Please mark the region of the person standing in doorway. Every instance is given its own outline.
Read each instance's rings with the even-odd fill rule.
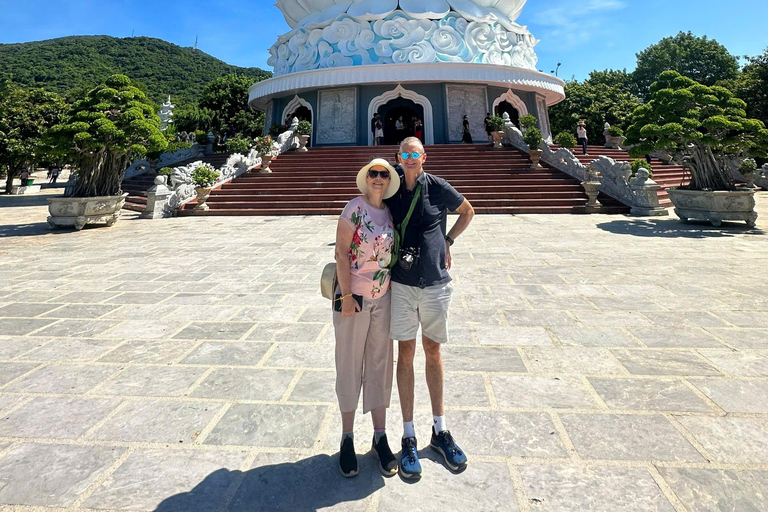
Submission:
[[[424,141],[424,126],[422,120],[418,118],[416,118],[414,126],[414,136],[419,139],[422,143],[423,145]]]
[[[464,114],[462,124],[463,127],[462,132],[462,143],[473,144],[473,141],[470,130],[470,124],[467,115]]]
[[[442,457],[448,467],[455,471],[464,470],[468,458],[454,440],[446,425],[444,405],[444,370],[441,355],[441,346],[448,341],[447,320],[450,301],[453,288],[449,271],[451,267],[450,249],[456,239],[469,225],[475,213],[470,203],[446,181],[424,171],[423,165],[427,157],[421,140],[410,136],[401,143],[398,159],[403,171],[400,188],[386,203],[392,212],[394,224],[401,232],[397,260],[392,270],[392,290],[391,337],[398,341],[397,379],[404,429],[401,448],[399,472],[404,479],[418,479],[421,472],[413,420],[414,402],[414,360],[417,330],[421,327],[423,348],[426,356],[426,376],[433,413],[433,420],[430,447]],[[449,211],[459,213],[458,220],[446,234],[446,216]]]
[[[577,129],[577,137],[578,143],[582,148],[583,155],[587,156],[588,155],[587,151],[588,137],[585,122],[583,121],[579,121]]]
[[[491,125],[490,127],[491,114],[487,113],[485,118],[484,121],[484,127],[487,134],[488,142],[493,144],[493,139]]]

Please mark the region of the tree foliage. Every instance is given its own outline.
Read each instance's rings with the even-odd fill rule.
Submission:
[[[705,37],[698,37],[689,32],[680,32],[676,36],[664,38],[658,43],[637,54],[637,67],[632,76],[640,94],[644,99],[649,99],[651,93],[650,86],[659,77],[662,72],[670,70],[675,71],[706,86],[715,85],[718,81],[736,78],[739,72],[738,60],[722,45],[715,40]]]
[[[129,78],[123,75],[112,75],[104,83],[88,92],[84,98],[74,103],[60,124],[51,128],[47,137],[54,151],[76,163],[79,167],[78,182],[74,195],[80,197],[109,196],[120,194],[122,179],[130,161],[147,153],[164,150],[169,143],[159,128],[160,120],[152,104],[143,92],[134,86]]]
[[[656,151],[666,151],[677,163],[686,165],[690,168],[692,176],[691,189],[727,190],[734,187],[728,171],[728,160],[750,156],[765,156],[768,151],[768,131],[760,120],[747,118],[745,101],[734,97],[729,90],[718,86],[708,87],[674,71],[665,71],[651,87],[651,100],[635,110],[627,135],[627,143],[634,145],[630,150],[631,156],[640,156]]]
[[[211,129],[215,133],[222,135],[230,135],[238,134],[248,137],[255,137],[262,134],[264,122],[264,114],[254,111],[248,104],[250,86],[254,83],[253,79],[243,75],[231,74],[214,80],[206,86],[199,103],[200,109],[210,111],[212,115]]]
[[[92,88],[114,74],[124,74],[146,85],[145,93],[153,101],[159,104],[172,94],[176,105],[194,104],[201,96],[206,84],[218,77],[231,73],[237,73],[251,78],[255,81],[270,77],[272,73],[256,68],[242,68],[230,65],[200,51],[175,45],[158,39],[142,37],[120,39],[106,36],[75,36],[43,41],[15,44],[0,44],[0,82],[7,80],[30,87],[39,87],[65,95],[72,100],[81,98]]]
[[[754,57],[747,57],[747,63],[740,74],[736,79],[723,81],[718,85],[722,85],[732,91],[735,95],[743,100],[747,103],[747,112],[749,116],[759,119],[768,124],[768,47],[761,55]]]
[[[27,89],[8,83],[0,84],[0,168],[7,169],[6,193],[10,193],[13,177],[23,169],[41,162],[45,157],[45,145],[43,141],[43,135],[48,128],[59,122],[66,107],[64,100],[57,94],[38,89]]]
[[[624,129],[628,127],[631,114],[640,104],[638,97],[633,93],[634,85],[627,71],[606,70],[592,72],[585,82],[571,81],[567,82],[565,87],[566,99],[550,109],[549,114],[553,133],[565,132],[575,133],[577,123],[581,120],[585,121],[589,140],[594,141],[601,140],[605,122]]]

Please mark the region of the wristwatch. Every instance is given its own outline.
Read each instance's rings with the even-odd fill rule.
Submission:
[[[451,237],[446,235],[445,238],[449,245],[450,246],[454,245],[455,242],[454,241]]]

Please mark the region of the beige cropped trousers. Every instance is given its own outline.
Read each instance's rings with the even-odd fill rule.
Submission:
[[[356,411],[362,387],[364,414],[381,407],[389,407],[391,396],[393,376],[393,343],[390,337],[391,291],[381,297],[373,300],[364,299],[362,311],[358,312],[351,318],[343,318],[340,312],[333,311],[333,322],[335,330],[336,390],[341,412],[351,412]]]

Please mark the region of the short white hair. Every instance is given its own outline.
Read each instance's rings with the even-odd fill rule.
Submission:
[[[400,151],[402,151],[403,147],[406,145],[415,144],[421,147],[421,152],[425,154],[425,149],[423,144],[419,138],[413,136],[409,137],[408,137],[401,142],[400,147]]]

